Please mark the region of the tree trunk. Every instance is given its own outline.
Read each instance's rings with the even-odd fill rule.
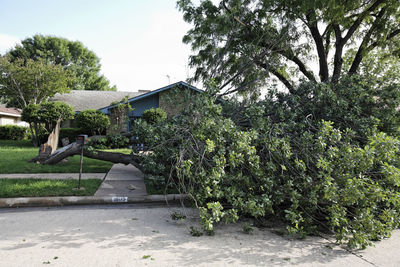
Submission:
[[[39,145],[38,138],[36,134],[36,132],[33,125],[32,124],[34,123],[29,123],[29,126],[31,134],[32,142],[34,147],[38,147]]]
[[[114,163],[121,163],[126,165],[131,164],[136,167],[140,169],[140,165],[134,160],[133,155],[128,155],[120,153],[110,152],[106,152],[94,150],[90,150],[84,149],[83,154],[84,156],[95,159],[107,161]],[[62,148],[51,154],[48,158],[38,161],[43,164],[55,164],[66,158],[70,156],[77,155],[81,153],[82,144],[79,144],[75,142]]]
[[[60,130],[61,118],[59,118],[55,127],[52,132],[51,132],[49,136],[46,144],[51,147],[51,154],[53,154],[57,149],[59,141],[59,134]]]

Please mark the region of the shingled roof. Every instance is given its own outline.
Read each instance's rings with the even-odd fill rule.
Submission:
[[[14,117],[21,117],[22,110],[21,109],[13,108],[6,108],[5,106],[1,105],[0,108],[0,114],[2,115],[6,115]]]
[[[74,111],[77,112],[89,109],[99,109],[109,105],[113,102],[121,101],[126,95],[129,98],[135,97],[146,93],[147,91],[132,92],[112,91],[99,91],[77,90],[73,90],[69,93],[65,94],[57,94],[49,100],[52,101],[61,101],[65,102],[73,107]]]

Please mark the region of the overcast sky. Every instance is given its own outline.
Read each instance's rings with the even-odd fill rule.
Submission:
[[[190,27],[182,20],[182,15],[176,8],[176,0],[76,0],[0,0],[0,54],[3,54],[21,40],[36,34],[52,35],[80,41],[101,59],[102,72],[110,81],[112,85],[116,85],[119,91],[136,91],[140,89],[146,89],[153,90],[177,81],[184,80],[190,75],[187,65],[190,48],[181,42],[183,36]]]

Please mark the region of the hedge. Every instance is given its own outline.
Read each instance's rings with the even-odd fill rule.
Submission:
[[[5,126],[0,126],[0,139],[7,140],[21,140],[25,138],[27,133],[27,128],[25,127],[13,125],[3,125]]]
[[[68,138],[70,143],[74,142],[75,141],[77,136],[81,134],[88,134],[83,129],[79,128],[62,128],[61,127],[59,137],[60,135],[60,141],[64,138]]]

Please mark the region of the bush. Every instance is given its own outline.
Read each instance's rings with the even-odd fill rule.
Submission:
[[[145,111],[144,112],[142,117],[146,122],[150,124],[154,124],[165,120],[167,118],[167,114],[163,109],[159,108],[153,109],[155,108],[152,108]]]
[[[90,146],[96,149],[105,149],[109,148],[108,146],[108,142],[106,137],[101,137],[97,138],[90,138],[88,144]]]
[[[3,125],[5,126],[0,126],[0,139],[5,140],[23,140],[27,135],[27,128],[25,127],[13,125]]]
[[[119,134],[114,135],[110,134],[109,133],[106,137],[96,138],[91,138],[89,141],[89,145],[97,149],[110,149],[123,148],[127,148],[129,145],[129,139]]]
[[[81,134],[88,134],[83,129],[79,128],[60,128],[60,134],[59,132],[60,141],[64,138],[68,138],[69,142],[71,143],[76,141],[76,137]]]
[[[92,135],[100,134],[105,131],[110,124],[110,120],[108,116],[98,110],[90,109],[91,110],[86,110],[81,112],[76,115],[75,120],[77,126]]]
[[[121,135],[122,134],[108,134],[106,138],[107,140],[107,147],[110,148],[114,149],[119,148],[127,148],[129,145],[129,138],[126,137]]]

